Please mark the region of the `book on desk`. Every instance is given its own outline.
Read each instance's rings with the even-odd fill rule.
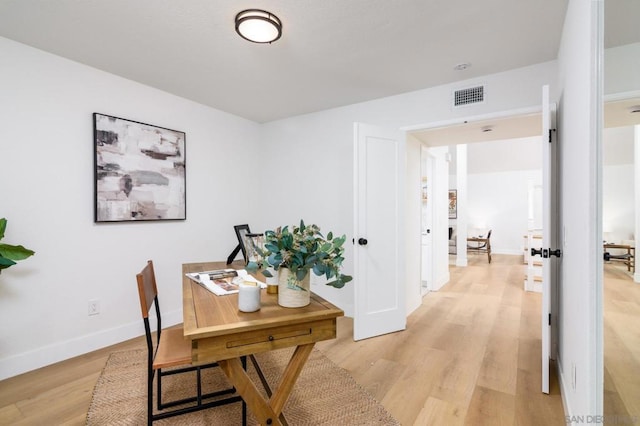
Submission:
[[[238,293],[240,284],[246,281],[255,282],[262,288],[266,288],[266,284],[259,281],[251,275],[245,269],[238,270],[227,268],[229,269],[223,269],[189,273],[184,274],[189,278],[213,293],[220,296]]]

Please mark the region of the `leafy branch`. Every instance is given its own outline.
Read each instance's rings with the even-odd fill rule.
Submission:
[[[20,245],[13,245],[0,243],[0,271],[16,264],[16,261],[22,260],[32,256],[35,252]],[[7,218],[2,218],[0,221],[0,241],[4,238],[7,222]]]
[[[287,267],[299,282],[311,271],[318,276],[325,276],[328,281],[327,285],[337,288],[342,288],[348,282],[352,280],[351,276],[339,273],[344,259],[344,244],[347,236],[335,237],[330,231],[325,238],[317,225],[306,226],[301,219],[299,226],[293,226],[291,230],[288,226],[280,227],[275,230],[269,230],[265,232],[265,240],[264,249],[256,248],[262,259],[257,262],[249,262],[246,269],[255,273],[260,267],[263,275],[267,277],[273,276],[266,268],[270,266],[276,270]]]

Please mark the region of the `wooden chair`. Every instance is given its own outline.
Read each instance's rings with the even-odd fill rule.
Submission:
[[[217,367],[217,363],[193,367],[191,359],[191,345],[189,341],[184,339],[182,326],[161,330],[161,314],[159,305],[155,275],[152,261],[150,259],[141,272],[136,275],[140,301],[145,330],[148,353],[147,362],[148,377],[147,382],[148,402],[147,406],[149,426],[154,421],[225,404],[242,401],[242,409],[243,425],[246,424],[246,405],[239,395],[223,398],[222,396],[236,393],[234,387],[202,395],[201,370],[208,368]],[[162,402],[162,378],[169,375],[173,375],[196,371],[196,396],[166,402]],[[152,304],[155,305],[157,324],[155,347],[150,325],[149,314]],[[153,382],[157,371],[157,414],[153,414]],[[190,404],[186,407],[159,412],[163,410],[185,404]],[[217,398],[205,403],[207,399]],[[246,365],[246,358],[242,361]],[[162,370],[171,367],[168,371]]]
[[[471,252],[481,253],[486,252],[488,257],[488,263],[491,264],[491,248],[490,239],[492,231],[490,229],[487,234],[486,238],[468,238],[467,251],[473,251]]]

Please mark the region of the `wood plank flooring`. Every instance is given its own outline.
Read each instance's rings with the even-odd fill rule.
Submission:
[[[336,363],[347,370],[404,425],[564,425],[564,414],[554,367],[550,395],[541,394],[540,337],[540,294],[523,292],[524,267],[521,256],[494,255],[490,266],[484,256],[471,256],[467,268],[451,267],[451,281],[439,291],[426,295],[421,306],[409,317],[407,330],[357,342],[352,341],[353,321],[349,318],[339,318],[337,339],[321,343],[316,346]],[[0,425],[84,424],[94,384],[110,352],[144,346],[143,338],[138,338],[12,378],[0,382]]]
[[[634,283],[631,276],[623,265],[605,263],[604,271],[604,404],[605,424],[622,424],[622,420],[628,423],[635,418],[634,424],[640,424],[640,284]]]
[[[357,342],[352,341],[352,319],[344,318],[339,324],[339,337],[333,341],[321,342],[318,346],[336,363],[346,369],[404,425],[565,425],[564,414],[557,378],[553,366],[550,395],[541,394],[541,367],[540,294],[523,292],[524,265],[521,256],[494,255],[491,266],[487,264],[485,256],[471,256],[467,268],[451,268],[451,281],[440,290],[426,295],[421,306],[409,317],[406,331]]]

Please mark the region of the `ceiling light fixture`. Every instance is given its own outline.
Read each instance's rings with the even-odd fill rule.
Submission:
[[[493,130],[493,126],[489,125],[481,127],[481,132],[492,132]]]
[[[278,17],[266,11],[258,9],[248,9],[238,13],[235,18],[235,25],[236,31],[240,36],[249,41],[256,43],[271,43],[279,39],[282,34],[282,23]]]
[[[629,108],[629,112],[633,114],[634,113],[640,113],[640,105],[636,105]]]
[[[471,67],[471,64],[469,63],[460,63],[456,65],[455,65],[453,69],[457,71],[462,71],[467,69]]]

